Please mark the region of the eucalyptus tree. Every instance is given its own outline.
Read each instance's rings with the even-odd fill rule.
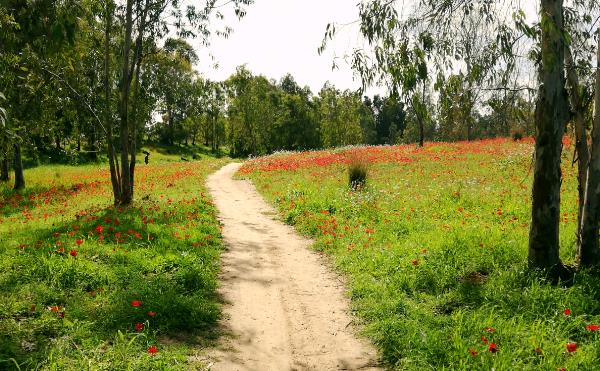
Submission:
[[[60,52],[67,45],[72,45],[78,25],[78,17],[81,9],[78,2],[74,0],[59,1],[43,0],[32,2],[24,0],[1,0],[0,5],[3,31],[0,35],[0,46],[2,50],[0,61],[2,65],[1,86],[7,98],[11,130],[13,134],[9,139],[14,157],[15,182],[14,188],[18,190],[26,187],[21,157],[23,144],[27,139],[27,129],[33,127],[37,120],[41,115],[41,107],[38,103],[41,99],[41,90],[49,82],[42,70],[44,60]]]
[[[398,11],[399,1],[390,0],[369,0],[359,4],[360,22],[360,31],[371,49],[355,49],[353,56],[353,67],[361,77],[365,86],[381,80],[388,85],[393,93],[401,88],[409,91],[420,76],[425,76],[428,65],[423,56],[435,57],[433,65],[443,73],[461,68],[452,61],[467,64],[469,59],[469,48],[462,48],[456,26],[463,27],[466,20],[472,19],[473,13],[486,24],[485,33],[493,36],[483,55],[487,55],[483,60],[488,62],[480,67],[491,71],[490,80],[495,78],[494,70],[507,65],[514,56],[513,48],[521,36],[533,32],[524,20],[524,13],[509,1],[507,7],[515,15],[509,18],[504,7],[508,2],[483,0],[463,1],[420,0],[412,13],[402,17]],[[528,261],[531,267],[560,270],[562,266],[559,256],[559,228],[562,138],[569,115],[564,72],[565,45],[564,8],[562,0],[540,0],[540,42],[533,54],[537,54],[539,62],[539,87],[535,113],[536,131],[535,159],[532,196],[532,220],[530,230]],[[329,25],[322,48],[335,34],[335,28]],[[423,42],[424,38],[434,42],[430,45]]]
[[[245,6],[251,4],[253,0],[236,0],[220,3],[216,0],[205,0],[198,4],[192,5],[180,0],[124,0],[123,4],[115,4],[110,1],[106,1],[105,26],[105,94],[106,106],[105,118],[108,134],[109,159],[115,204],[126,205],[133,201],[134,177],[136,158],[137,126],[135,122],[136,99],[138,87],[145,47],[148,42],[152,43],[173,33],[183,38],[199,36],[204,43],[208,42],[210,36],[214,33],[227,36],[232,30],[228,26],[221,30],[213,30],[214,20],[225,17],[220,10],[222,6],[229,4],[233,7],[236,17],[245,16]],[[115,31],[117,32],[122,41],[120,47],[122,52],[117,67],[119,74],[119,90],[118,107],[120,153],[117,157],[112,132],[110,94],[110,82],[111,70],[109,60],[110,49],[109,45]],[[112,22],[116,12],[118,22],[116,31],[112,26]],[[133,87],[134,97],[132,105],[132,84],[135,80],[137,84]]]

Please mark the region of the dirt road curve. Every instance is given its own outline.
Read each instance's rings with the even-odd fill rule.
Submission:
[[[274,219],[275,212],[262,198],[250,182],[231,179],[241,164],[229,164],[209,177],[207,184],[219,211],[227,250],[224,254],[221,292],[228,304],[224,308],[225,318],[221,326],[233,336],[225,336],[220,348],[210,352],[208,359],[211,370],[377,370],[376,353],[371,345],[356,337],[343,286],[335,274],[323,266],[322,258],[308,249],[310,242],[296,234],[293,229]]]

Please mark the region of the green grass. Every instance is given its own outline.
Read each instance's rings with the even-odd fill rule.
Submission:
[[[0,369],[99,370],[186,370],[205,367],[193,357],[201,345],[211,342],[216,337],[215,326],[220,314],[220,301],[215,292],[221,247],[220,231],[212,201],[205,195],[204,178],[228,161],[204,156],[198,161],[183,162],[176,150],[157,152],[153,149],[150,165],[139,164],[136,173],[136,199],[133,207],[113,208],[106,164],[75,166],[58,165],[37,167],[26,171],[27,189],[20,194],[14,193],[8,185],[0,185],[0,326]],[[156,346],[159,351],[154,355],[147,353],[150,346]],[[141,301],[140,307],[133,306],[132,301]],[[142,323],[143,329],[134,327]]]
[[[379,348],[385,364],[391,368],[406,370],[585,370],[600,369],[600,332],[586,329],[587,324],[600,324],[600,278],[587,272],[578,272],[571,285],[552,285],[541,275],[526,268],[527,244],[530,215],[530,189],[533,146],[530,141],[515,143],[508,140],[491,140],[481,142],[450,144],[432,144],[421,150],[413,146],[372,147],[324,152],[275,155],[250,162],[241,169],[240,175],[251,179],[265,197],[277,206],[285,220],[316,241],[314,248],[332,256],[336,265],[348,278],[353,309],[365,325],[365,332]],[[574,261],[577,199],[575,171],[571,166],[571,148],[567,146],[563,168],[564,175],[561,217],[561,257],[567,264]],[[365,190],[353,192],[348,186],[347,161],[360,155],[371,162]],[[577,352],[566,352],[566,342],[577,342]],[[491,343],[497,344],[497,353],[488,350]],[[565,308],[572,310],[569,317],[562,312]]]

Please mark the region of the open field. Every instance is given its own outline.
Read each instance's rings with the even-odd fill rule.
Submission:
[[[199,161],[181,162],[180,155],[153,153],[150,165],[139,164],[136,173],[136,202],[131,208],[113,208],[107,165],[63,166],[44,166],[25,171],[29,187],[19,195],[0,184],[0,341],[0,369],[53,369],[58,370],[113,369],[191,369],[202,366],[187,358],[210,340],[220,313],[218,297],[215,293],[221,244],[219,227],[211,200],[205,195],[204,182],[206,176],[228,161],[205,158]]]
[[[431,370],[481,369],[514,370],[589,370],[597,368],[600,358],[600,280],[585,272],[576,274],[572,283],[553,285],[526,269],[533,145],[531,139],[515,143],[508,138],[451,144],[431,143],[419,150],[415,146],[359,147],[341,150],[271,155],[245,163],[238,176],[250,178],[265,197],[277,207],[285,220],[303,233],[316,239],[315,248],[331,257],[339,270],[347,274],[354,311],[366,326],[366,333],[380,349],[387,365],[398,369]],[[563,157],[563,179],[561,234],[562,260],[569,264],[574,259],[577,203],[575,169],[571,167],[572,145],[566,139]],[[349,191],[346,168],[350,157],[368,158],[371,164],[366,190]]]

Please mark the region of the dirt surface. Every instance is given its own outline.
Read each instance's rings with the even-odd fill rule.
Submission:
[[[231,179],[241,164],[229,164],[210,176],[207,185],[219,211],[227,250],[222,257],[223,267],[220,292],[225,299],[223,329],[227,334],[218,349],[210,351],[207,360],[210,370],[378,370],[376,352],[368,342],[357,337],[344,287],[339,278],[325,266],[325,259],[308,249],[312,242],[300,236],[290,227],[275,219],[277,214],[261,197],[250,182]]]

